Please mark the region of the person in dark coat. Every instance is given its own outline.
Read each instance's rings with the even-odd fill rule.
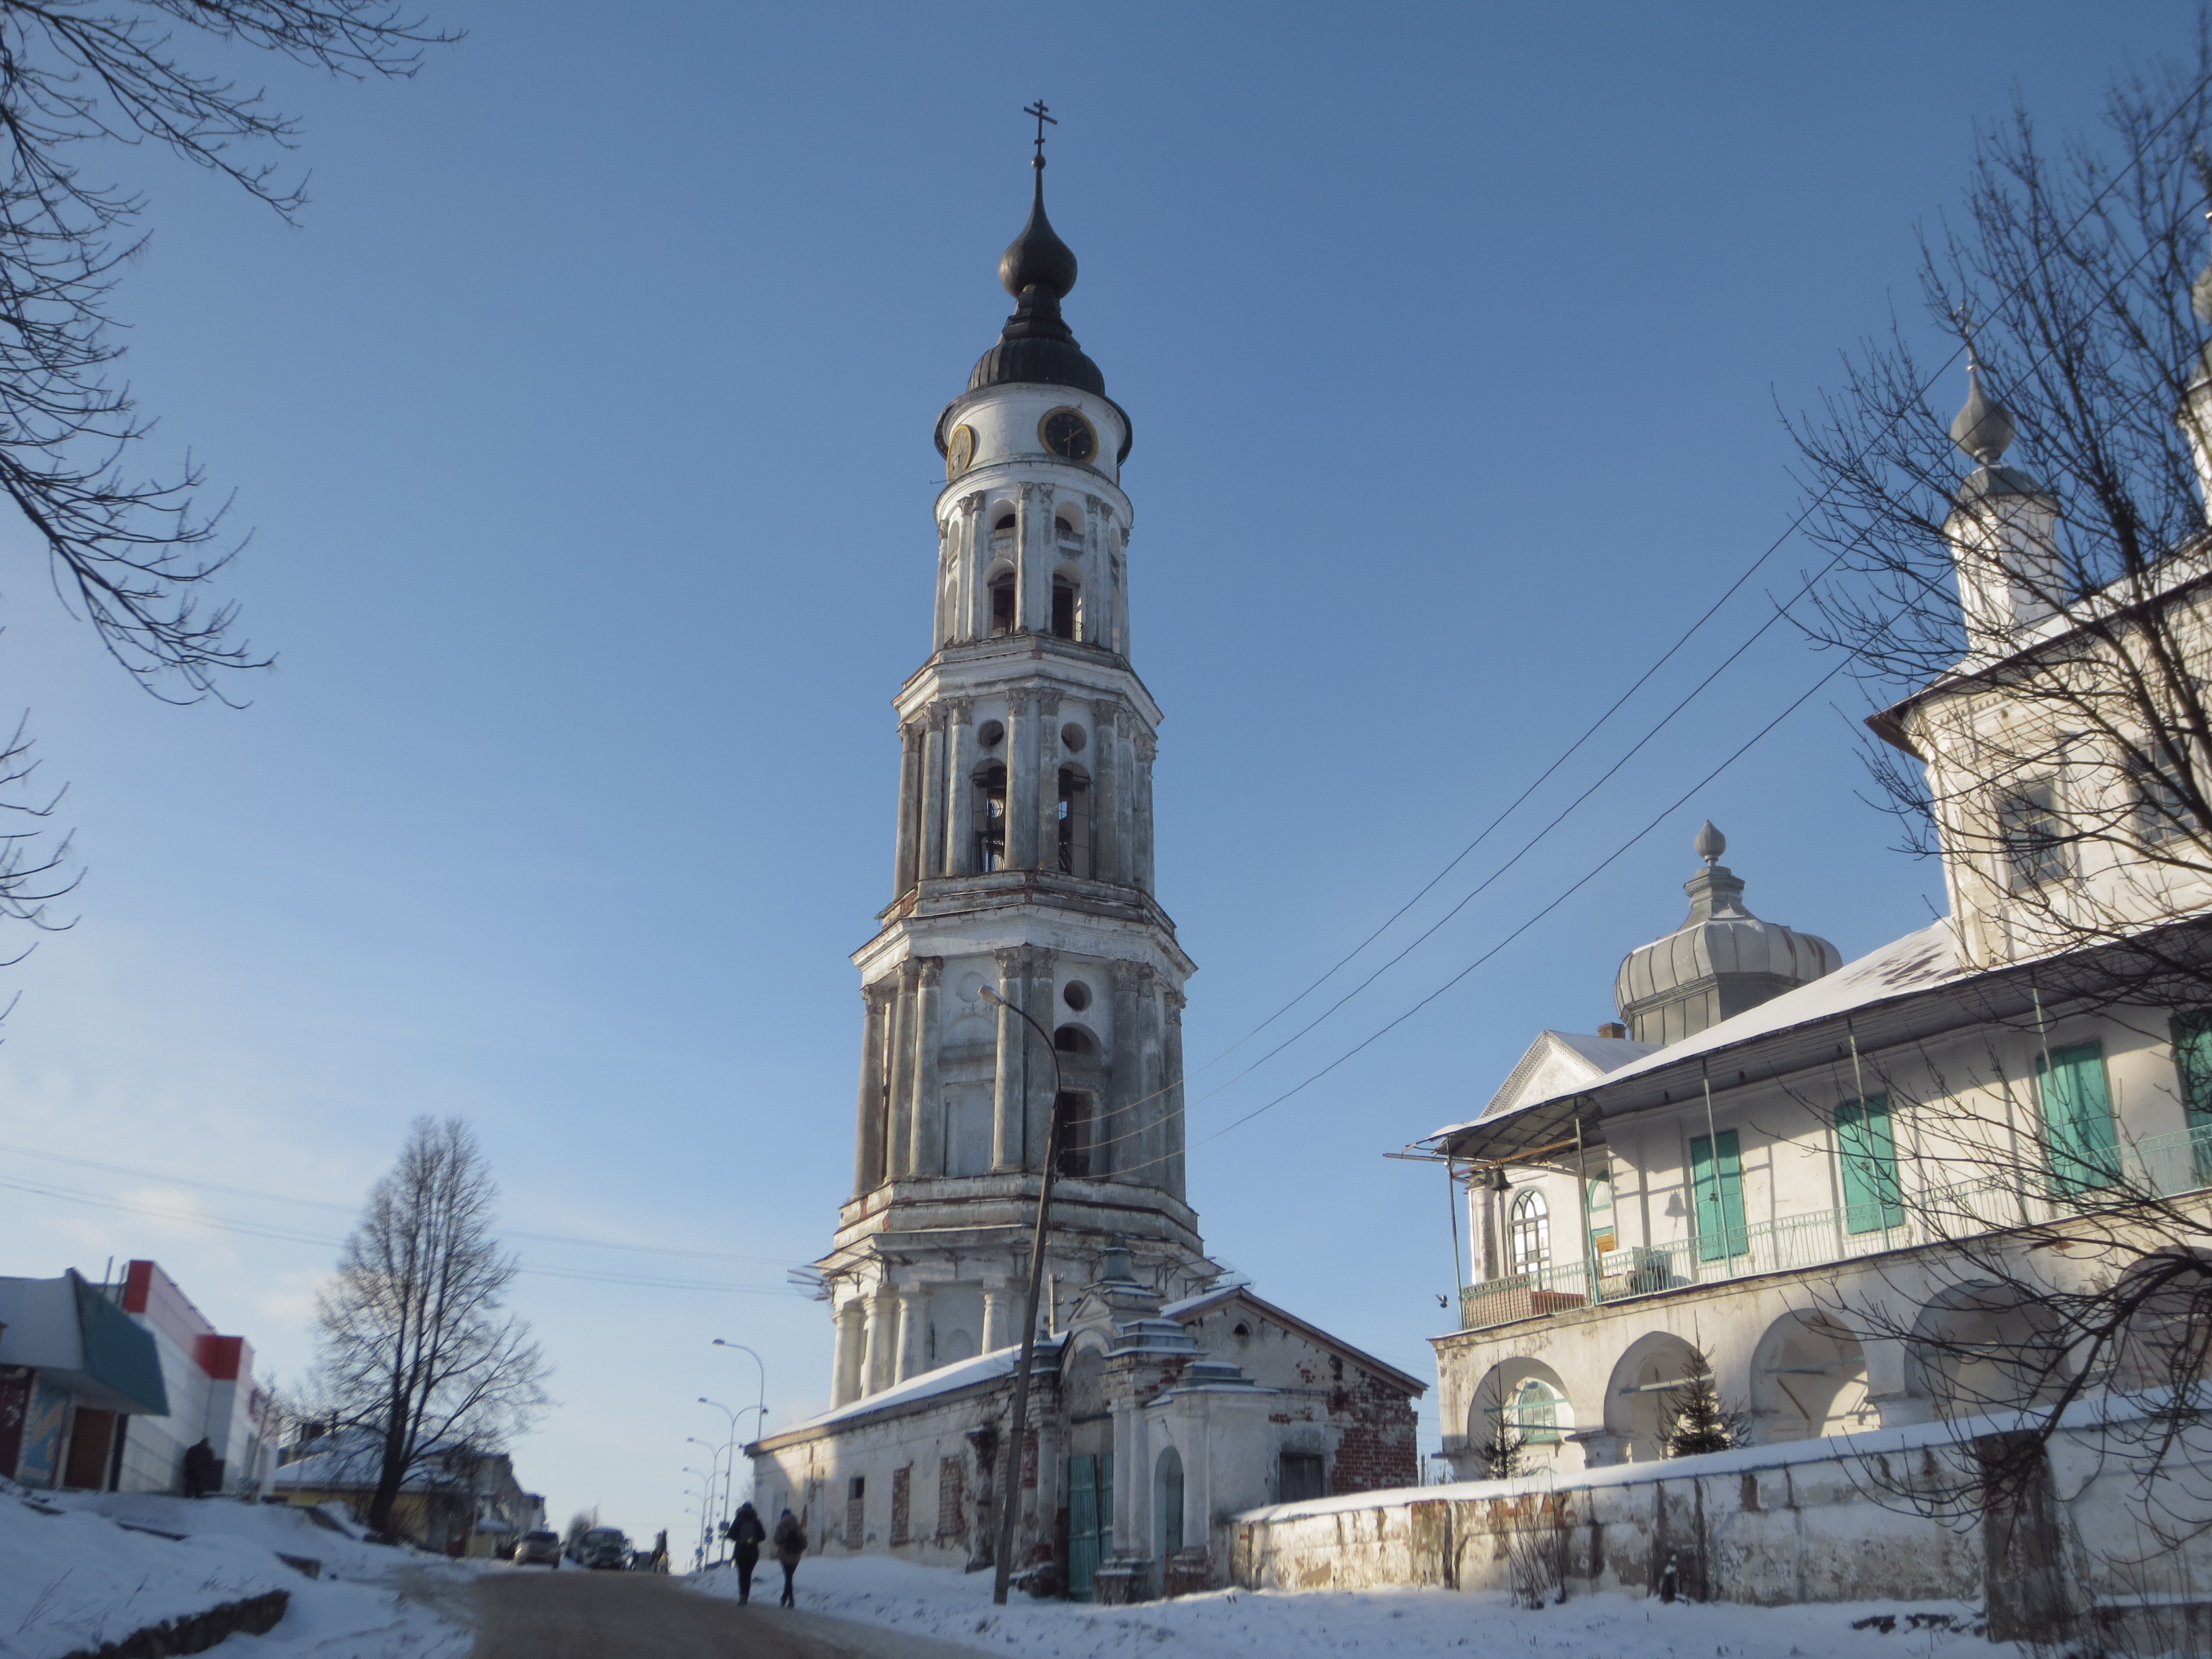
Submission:
[[[183,1459],[183,1480],[185,1495],[189,1498],[198,1498],[204,1496],[213,1486],[216,1459],[210,1441],[204,1437],[186,1450]]]
[[[780,1606],[794,1608],[793,1574],[807,1546],[805,1532],[787,1508],[781,1515],[773,1539],[777,1558],[784,1574],[784,1585]]]
[[[768,1534],[751,1502],[744,1504],[725,1529],[725,1535],[732,1543],[738,1580],[740,1605],[749,1601],[753,1575],[758,1560],[761,1544],[768,1540]]]

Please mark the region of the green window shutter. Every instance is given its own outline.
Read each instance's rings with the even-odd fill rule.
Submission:
[[[2053,1186],[2057,1195],[2071,1195],[2113,1185],[2118,1178],[2117,1137],[2109,1101],[2100,1043],[2094,1042],[2038,1054],[2035,1069]]]
[[[1741,1168],[1737,1131],[1730,1130],[1717,1133],[1719,1157],[1716,1166],[1713,1138],[1696,1137],[1689,1143],[1699,1260],[1714,1261],[1748,1254],[1748,1239],[1742,1193]]]
[[[1835,1115],[1838,1148],[1842,1168],[1846,1231],[1854,1235],[1900,1226],[1905,1219],[1889,1106],[1886,1095],[1839,1104]]]
[[[2175,1015],[2171,1021],[2170,1033],[2177,1073],[2185,1108],[2196,1178],[2200,1184],[2212,1181],[2212,1010],[2197,1010]]]

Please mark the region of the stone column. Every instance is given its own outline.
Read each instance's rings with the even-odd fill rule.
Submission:
[[[950,517],[939,522],[939,561],[930,648],[933,653],[951,641],[957,615],[959,571],[957,520]]]
[[[855,1196],[872,1189],[883,1181],[885,1170],[886,1093],[884,1060],[886,1045],[885,1021],[891,987],[881,981],[864,988],[864,1042],[859,1087]]]
[[[998,1008],[994,1108],[993,1172],[1013,1173],[1024,1168],[1023,1114],[1023,1060],[1026,1042],[1034,1041],[1033,1034],[1007,1006]],[[999,969],[999,994],[1006,1004],[1021,1006],[1024,998],[1025,948],[1012,947],[994,952]]]
[[[1132,1172],[1133,1178],[1158,1189],[1165,1188],[1168,1170],[1164,1131],[1165,1105],[1161,1006],[1156,971],[1148,965],[1141,965],[1134,1030],[1139,1063],[1139,1092],[1143,1103],[1134,1116],[1138,1133],[1132,1143],[1141,1153],[1141,1170]]]
[[[1006,802],[1007,865],[1013,869],[1032,870],[1039,867],[1036,802],[1038,771],[1039,727],[1036,692],[1018,689],[1008,694],[1008,728],[1006,738],[1009,774]]]
[[[836,1344],[833,1372],[833,1407],[845,1406],[860,1396],[866,1340],[866,1315],[863,1299],[855,1296],[838,1308],[836,1318]]]
[[[1111,639],[1111,586],[1108,573],[1108,552],[1112,525],[1112,507],[1100,497],[1086,495],[1085,502],[1083,607],[1079,634],[1083,642],[1106,646]]]
[[[1028,1073],[1029,1091],[1024,1168],[1042,1170],[1054,1101],[1054,1062],[1042,1049],[1047,1040],[1024,1024],[1031,1048]],[[1049,1034],[1054,1028],[1051,988],[1053,981],[1052,953],[1048,948],[1029,947],[1022,1006]]]
[[[1114,839],[1116,849],[1115,880],[1124,884],[1136,884],[1135,750],[1132,738],[1134,722],[1127,710],[1117,707],[1113,718],[1114,744]]]
[[[911,1173],[914,1073],[915,987],[919,971],[918,963],[910,959],[898,967],[896,1000],[891,1015],[888,1091],[888,1174],[894,1178]]]
[[[975,790],[969,775],[975,765],[972,700],[959,697],[946,703],[946,771],[947,830],[943,858],[938,868],[947,877],[974,873],[975,866],[973,811]]]
[[[1157,1171],[1147,1165],[1149,1136],[1143,1132],[1151,1103],[1145,1103],[1138,1010],[1139,994],[1152,972],[1145,963],[1117,960],[1109,964],[1112,1033],[1109,1080],[1109,1109],[1105,1119],[1110,1146],[1107,1164],[1109,1170],[1128,1172],[1122,1178],[1154,1187],[1158,1184]]]
[[[1050,483],[1034,482],[1021,484],[1017,529],[1017,612],[1022,629],[1034,633],[1049,632],[1053,568],[1056,562],[1054,520],[1054,488]]]
[[[1170,987],[1164,987],[1163,1095],[1160,1103],[1161,1177],[1158,1184],[1178,1200],[1185,1200],[1185,1136],[1182,1012],[1188,1000],[1182,992]]]
[[[1148,893],[1154,891],[1154,844],[1152,797],[1152,769],[1157,751],[1156,739],[1148,732],[1139,730],[1134,736],[1135,761],[1133,808],[1133,881]]]
[[[939,1070],[941,1035],[939,1005],[943,957],[931,957],[920,958],[914,1026],[914,1101],[911,1112],[912,1142],[908,1167],[911,1173],[927,1176],[941,1175],[945,1168],[944,1127],[945,1113]]]
[[[918,799],[921,783],[921,729],[918,723],[908,722],[901,726],[902,750],[895,859],[894,902],[903,896],[915,886],[917,867]]]
[[[1129,563],[1127,555],[1128,532],[1125,530],[1118,536],[1118,546],[1109,540],[1113,558],[1121,578],[1116,586],[1116,648],[1126,659],[1131,655],[1131,609],[1129,592]]]
[[[1120,854],[1124,837],[1116,817],[1122,793],[1116,774],[1119,745],[1116,741],[1116,722],[1120,711],[1119,704],[1109,698],[1091,702],[1093,751],[1091,759],[1094,847],[1094,876],[1103,882],[1127,883]]]
[[[1061,698],[1056,692],[1046,691],[1037,694],[1037,755],[1036,792],[1033,811],[1037,829],[1038,854],[1035,868],[1056,872],[1059,868],[1059,807],[1058,774],[1063,750],[1059,735]]]
[[[921,842],[918,875],[933,877],[944,869],[946,836],[945,712],[940,705],[931,709],[927,716],[922,744],[922,776],[920,806]]]
[[[1021,1300],[1020,1293],[1007,1285],[987,1285],[983,1291],[984,1314],[981,1352],[993,1353],[1014,1345],[1018,1339],[1012,1326]]]
[[[911,1285],[901,1286],[896,1292],[898,1336],[893,1386],[922,1372],[927,1367],[924,1353],[927,1323],[927,1295],[925,1287]]]
[[[857,1392],[860,1396],[881,1392],[891,1367],[891,1347],[895,1334],[890,1327],[891,1299],[888,1292],[880,1290],[862,1300],[863,1333],[863,1354]]]

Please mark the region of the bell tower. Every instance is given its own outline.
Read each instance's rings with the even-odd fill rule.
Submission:
[[[1016,309],[934,428],[948,483],[938,499],[930,654],[894,698],[901,745],[891,890],[877,935],[856,954],[864,1005],[854,1190],[821,1270],[837,1323],[833,1401],[842,1406],[950,1363],[1014,1345],[1050,1114],[1061,1114],[1062,1145],[1046,1268],[1061,1308],[1099,1273],[1109,1242],[1125,1245],[1138,1278],[1176,1297],[1215,1279],[1184,1194],[1181,1014],[1191,963],[1153,893],[1152,767],[1159,711],[1132,665],[1128,552],[1133,510],[1120,478],[1132,445],[1132,424],[1061,316],[1078,264],[1046,216],[1041,108],[1032,210],[998,267]]]

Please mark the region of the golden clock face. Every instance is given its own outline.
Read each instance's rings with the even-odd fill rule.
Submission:
[[[957,477],[973,464],[975,444],[975,434],[970,426],[963,423],[956,427],[948,440],[946,449],[947,471],[948,479]]]
[[[1098,440],[1094,428],[1086,417],[1077,409],[1064,407],[1048,411],[1041,420],[1038,429],[1041,441],[1048,452],[1061,458],[1087,465],[1093,461],[1098,452]]]

